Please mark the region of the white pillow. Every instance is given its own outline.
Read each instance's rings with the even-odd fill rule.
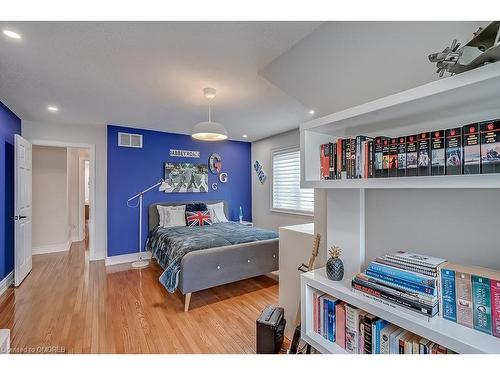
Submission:
[[[224,210],[224,206],[223,202],[218,202],[220,203],[212,204],[208,204],[206,205],[211,217],[213,223],[229,222],[225,215]]]
[[[186,226],[185,213],[185,205],[173,206],[162,206],[158,205],[157,208],[159,216],[159,225],[162,227],[171,227]]]

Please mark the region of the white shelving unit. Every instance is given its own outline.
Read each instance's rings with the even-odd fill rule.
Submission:
[[[495,63],[464,73],[443,79],[409,90],[304,123],[300,126],[301,146],[301,187],[326,189],[326,234],[321,235],[327,246],[338,244],[343,248],[342,259],[344,263],[346,284],[329,281],[322,270],[307,273],[301,276],[302,300],[302,338],[320,351],[326,353],[346,353],[339,346],[326,340],[311,329],[311,294],[314,288],[320,290],[460,353],[500,353],[500,340],[435,316],[429,321],[422,320],[400,309],[396,309],[352,291],[349,284],[353,277],[363,269],[366,255],[366,229],[373,221],[365,221],[367,207],[374,207],[364,201],[374,197],[366,193],[368,189],[500,189],[500,174],[387,178],[348,180],[320,180],[320,162],[319,155],[320,145],[334,140],[339,137],[353,137],[360,134],[370,136],[383,135],[392,137],[460,126],[475,122],[500,118],[500,63]],[[412,217],[415,236],[419,236],[418,223],[429,218],[425,216]],[[481,220],[481,212],[468,212],[468,220]],[[437,227],[435,233],[422,235],[443,236]],[[413,191],[407,190],[410,203]],[[417,204],[427,204],[423,200]],[[395,248],[386,251],[400,250]]]
[[[326,276],[325,269],[321,268],[301,275],[302,311],[302,338],[322,353],[347,353],[343,348],[325,339],[314,331],[312,327],[312,304],[306,301],[312,301],[312,293],[316,290],[332,295],[332,296],[410,331],[444,346],[459,353],[500,353],[500,339],[494,337],[444,319],[438,316],[428,319],[420,319],[400,308],[391,307],[367,297],[361,295],[353,291],[346,281],[338,282],[329,280]]]
[[[353,137],[357,135],[377,136],[375,135],[396,136],[407,135],[427,131],[456,127],[475,122],[500,118],[500,63],[494,63],[477,69],[442,79],[402,92],[304,123],[300,126],[301,158],[301,186],[305,188],[349,188],[353,187],[374,188],[500,188],[500,176],[461,176],[382,178],[375,181],[371,179],[348,181],[320,181],[319,151],[321,144],[333,141],[339,137]]]

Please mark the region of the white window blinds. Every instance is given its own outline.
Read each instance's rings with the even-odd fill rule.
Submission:
[[[298,148],[287,148],[289,149],[280,150],[273,152],[273,172],[272,209],[300,213],[312,214],[314,210],[314,189],[300,189],[300,152]]]

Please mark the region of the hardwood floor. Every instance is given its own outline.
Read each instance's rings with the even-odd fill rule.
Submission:
[[[20,351],[51,347],[70,353],[255,353],[255,320],[266,305],[278,303],[278,283],[271,278],[263,276],[199,292],[193,294],[189,313],[185,313],[183,296],[178,292],[171,295],[157,282],[162,270],[155,262],[147,269],[134,270],[122,265],[105,268],[104,261],[88,262],[84,242],[73,244],[69,252],[33,256],[33,270],[19,288],[10,288],[0,298],[0,327],[11,329],[11,348]]]

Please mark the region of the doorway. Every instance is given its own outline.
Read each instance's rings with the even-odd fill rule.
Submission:
[[[94,185],[95,177],[95,145],[56,142],[48,141],[33,141],[33,248],[33,255],[65,251],[69,250],[73,244],[84,243],[76,247],[85,251],[85,257],[86,261],[95,259],[95,226],[94,221],[95,189]]]

